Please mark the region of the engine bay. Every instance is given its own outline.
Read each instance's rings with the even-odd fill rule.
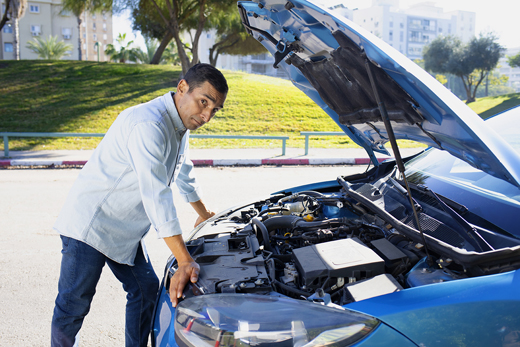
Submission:
[[[485,264],[469,265],[450,256],[454,249],[474,255],[477,245],[460,232],[449,214],[438,206],[439,202],[426,199],[418,194],[416,203],[420,205],[418,217],[427,239],[439,241],[430,253],[419,237],[412,237],[396,225],[403,225],[405,229],[415,227],[412,211],[394,179],[386,179],[373,183],[360,183],[323,191],[314,190],[280,194],[228,212],[210,221],[187,245],[192,257],[200,266],[199,281],[185,290],[185,296],[220,293],[249,293],[287,296],[332,305],[343,305],[413,287],[499,272],[508,269],[512,263],[500,264],[500,255]],[[169,279],[175,271],[174,263],[170,268]],[[438,251],[440,245],[447,249],[446,253]],[[364,201],[352,198],[359,195]],[[377,214],[377,208],[385,212]]]

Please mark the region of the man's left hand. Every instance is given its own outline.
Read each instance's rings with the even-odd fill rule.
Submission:
[[[196,221],[194,227],[197,227],[199,224],[215,215],[215,212],[209,211],[208,211],[206,215],[204,217],[199,215],[199,216]]]

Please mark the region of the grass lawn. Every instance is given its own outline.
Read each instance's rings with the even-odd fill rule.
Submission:
[[[121,111],[131,106],[148,101],[174,89],[180,74],[180,67],[69,61],[23,61],[0,61],[0,131],[25,132],[58,132],[105,133],[116,117]],[[195,133],[205,134],[254,135],[281,135],[291,137],[287,144],[290,147],[304,147],[304,137],[299,135],[299,131],[340,131],[339,127],[310,99],[287,80],[224,70],[230,89],[224,110],[220,111],[213,120]],[[99,143],[100,138],[9,138],[9,150],[74,149],[92,149]],[[190,139],[192,148],[281,147],[281,141],[257,140]],[[355,143],[346,136],[336,137],[312,137],[311,147],[358,147]],[[502,99],[496,97],[484,104],[479,100],[469,106],[478,106],[483,114],[510,104],[520,103],[519,96],[514,94]],[[402,141],[401,146],[416,146],[410,141]],[[4,148],[0,137],[0,149]]]

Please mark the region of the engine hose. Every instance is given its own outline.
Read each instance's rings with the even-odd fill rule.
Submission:
[[[286,291],[299,295],[306,297],[306,298],[310,296],[311,294],[307,292],[300,290],[291,286],[289,286],[277,280],[274,280],[273,283],[277,286]]]
[[[276,212],[285,211],[289,211],[289,209],[285,207],[279,206],[274,206],[276,207],[271,207],[261,211],[257,216],[258,217],[259,217],[267,213]]]
[[[253,218],[252,221],[253,225],[256,226],[255,231],[259,229],[261,233],[264,246],[264,249],[268,251],[272,251],[271,244],[270,246],[270,241],[268,231],[265,225],[257,218]],[[258,233],[256,234],[257,238],[258,238]]]

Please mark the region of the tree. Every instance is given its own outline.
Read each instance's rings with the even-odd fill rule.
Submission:
[[[423,54],[425,65],[425,69],[432,72],[453,74],[461,79],[467,96],[467,103],[475,101],[477,90],[481,83],[496,66],[505,49],[497,42],[497,38],[492,32],[486,35],[480,34],[478,38],[473,38],[466,46],[457,38],[451,36],[445,37],[442,36],[437,38],[429,45],[424,49]]]
[[[126,39],[126,33],[119,34],[116,40],[119,45],[119,50],[117,50],[113,44],[108,44],[105,50],[105,54],[109,56],[110,60],[117,62],[124,63],[127,61],[138,61],[138,56],[137,49],[131,47],[133,40],[128,42],[127,44],[123,44]]]
[[[508,64],[512,67],[520,67],[520,53],[516,54],[518,55],[512,56],[508,56]]]
[[[14,60],[20,60],[20,49],[19,26],[19,20],[24,16],[27,6],[27,0],[10,0],[11,4],[10,9],[10,18],[13,22],[14,46]]]
[[[173,39],[176,45],[179,58],[181,63],[183,74],[185,74],[190,67],[199,62],[198,51],[198,47],[200,36],[205,28],[209,16],[220,8],[227,6],[235,0],[140,0],[138,7],[133,10],[134,23],[133,30],[139,30],[145,35],[159,39],[161,43],[158,49],[164,51],[169,42]],[[191,44],[184,43],[180,37],[183,32],[189,33]],[[157,52],[152,62],[158,64]],[[190,57],[189,52],[191,50],[191,59]]]
[[[58,41],[58,36],[49,36],[48,40],[43,40],[39,37],[35,37],[35,41],[27,41],[27,48],[38,54],[38,58],[49,60],[59,60],[65,56],[69,56],[70,54],[68,51],[72,50],[73,46],[72,44],[68,44],[63,41]]]
[[[222,8],[213,15],[209,21],[209,27],[216,29],[216,42],[209,50],[210,65],[216,66],[217,61],[220,54],[244,55],[255,54],[266,52],[266,49],[255,39],[244,30],[240,16],[237,10],[234,11],[235,3],[229,8]]]
[[[0,20],[0,32],[8,21],[10,20],[9,16],[10,10],[11,0],[6,0],[4,12],[1,19]]]
[[[78,25],[78,60],[82,60],[82,43],[81,26],[82,22],[81,15],[86,11],[92,12],[111,11],[112,9],[112,0],[62,0],[63,11],[70,11],[76,16]]]

